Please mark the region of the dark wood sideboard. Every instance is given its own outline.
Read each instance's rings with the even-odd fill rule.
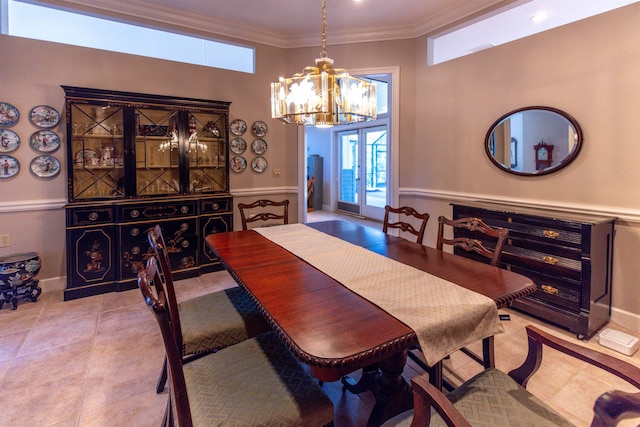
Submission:
[[[508,228],[509,232],[508,241],[504,247],[500,267],[522,274],[532,279],[537,284],[537,291],[532,295],[518,299],[511,306],[516,309],[575,332],[579,338],[588,338],[609,321],[611,312],[612,269],[614,226],[616,218],[586,214],[576,214],[543,209],[533,209],[481,202],[453,204],[453,218],[478,217],[491,226]],[[457,229],[456,236],[471,235],[493,247],[484,235]],[[457,248],[456,254],[486,262],[484,258]]]

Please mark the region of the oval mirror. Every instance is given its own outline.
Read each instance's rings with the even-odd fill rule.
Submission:
[[[542,175],[554,172],[568,165],[577,155],[581,149],[583,138],[582,131],[576,120],[565,112],[551,107],[533,106],[518,109],[510,112],[501,117],[490,127],[485,139],[485,150],[491,161],[500,168],[510,173],[519,175],[530,176]]]

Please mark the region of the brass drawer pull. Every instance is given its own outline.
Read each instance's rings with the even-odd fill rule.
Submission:
[[[545,255],[545,256],[542,257],[542,260],[546,263],[554,265],[558,263],[559,261],[558,259],[550,256]]]
[[[548,238],[554,239],[558,237],[560,234],[561,233],[551,230],[543,230],[543,235]]]
[[[558,289],[548,285],[541,285],[541,290],[546,293],[554,295],[558,295]]]

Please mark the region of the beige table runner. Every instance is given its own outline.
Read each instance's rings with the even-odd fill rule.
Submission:
[[[504,331],[499,319],[495,302],[487,297],[435,276],[301,224],[290,224],[281,226],[258,228],[254,230],[299,257],[358,294],[375,304],[406,324],[415,331],[427,361],[431,366],[451,353],[470,343]]]

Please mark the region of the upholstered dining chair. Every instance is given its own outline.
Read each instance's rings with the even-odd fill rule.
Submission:
[[[478,218],[462,218],[453,220],[440,216],[438,219],[438,234],[436,246],[437,250],[443,250],[444,244],[452,245],[467,251],[473,251],[489,259],[489,264],[498,267],[500,260],[503,248],[508,235],[508,230],[504,228],[492,228]],[[480,240],[469,237],[459,237],[445,238],[445,226],[449,226],[455,229],[463,229],[472,232],[478,232],[488,236],[496,241],[493,249],[486,247]]]
[[[385,205],[385,214],[383,224],[383,232],[388,234],[388,229],[392,228],[407,232],[415,236],[417,243],[422,244],[427,223],[429,217],[428,213],[420,213],[411,207],[405,206],[398,208],[391,207],[390,205]],[[401,220],[393,223],[390,218],[390,214],[398,214]],[[412,218],[416,224],[419,220],[419,227],[417,228],[409,222]]]
[[[510,427],[514,425],[527,425],[539,427],[573,426],[574,425],[526,389],[527,383],[543,363],[543,345],[608,372],[620,378],[640,391],[640,368],[624,361],[592,349],[564,340],[530,325],[526,327],[528,342],[528,354],[522,365],[506,374],[496,368],[489,368],[476,375],[446,395],[430,384],[427,375],[418,375],[412,379],[414,402],[414,410],[405,412],[385,422],[383,427],[414,426],[460,426],[485,425]],[[614,390],[599,396],[595,402],[591,427],[613,427],[621,420],[640,416],[640,392]]]
[[[169,258],[160,225],[158,225],[148,231],[148,239],[154,253],[158,259],[165,286],[161,288],[159,292],[166,292],[166,299],[170,302],[169,309],[170,318],[178,334],[176,339],[184,362],[186,363],[204,354],[210,353],[241,342],[271,329],[247,294],[240,287],[232,287],[227,289],[209,293],[178,303],[174,286]],[[165,386],[167,378],[166,358],[156,388],[158,393],[162,392]]]
[[[154,316],[160,328],[168,362],[169,380],[169,394],[163,425],[184,427],[224,425],[303,426],[332,426],[334,414],[333,404],[317,383],[307,373],[274,332],[267,332],[199,358],[185,364],[179,346],[180,332],[176,330],[174,320],[170,314],[172,304],[167,298],[167,290],[156,292],[166,286],[157,270],[156,256],[148,258],[146,268],[138,273],[138,283],[145,302]]]
[[[247,230],[249,223],[260,221],[268,225],[273,224],[273,221],[278,221],[278,223],[287,224],[289,223],[288,211],[289,200],[286,199],[282,201],[274,201],[266,199],[261,199],[249,204],[239,203],[238,206],[240,212],[243,230]],[[256,210],[253,212],[250,210]]]

